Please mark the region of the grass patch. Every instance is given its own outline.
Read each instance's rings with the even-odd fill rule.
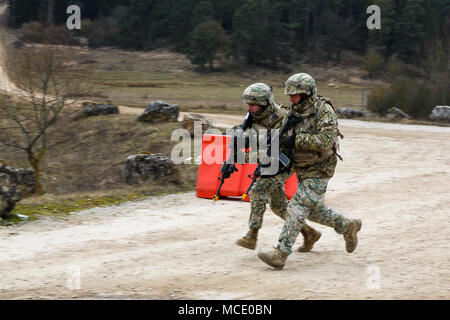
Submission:
[[[69,48],[72,66],[82,66],[89,62],[94,73],[90,81],[95,85],[97,93],[92,99],[97,102],[113,101],[120,105],[126,105],[147,106],[150,101],[161,100],[181,106],[179,111],[211,113],[235,114],[244,115],[247,107],[241,100],[242,91],[249,85],[256,82],[263,82],[273,85],[276,102],[283,104],[289,104],[288,98],[284,93],[284,83],[291,74],[299,72],[306,72],[315,77],[319,88],[318,92],[332,99],[338,107],[347,107],[359,109],[361,104],[361,90],[366,89],[367,94],[374,83],[367,81],[361,80],[363,73],[357,66],[338,66],[326,64],[319,66],[313,66],[299,63],[291,66],[291,72],[269,70],[262,68],[248,68],[244,70],[206,73],[197,72],[184,55],[163,49],[159,49],[147,52],[137,51],[128,51],[111,48],[93,48],[73,46]],[[16,50],[27,50],[8,47],[8,54],[14,55]],[[6,44],[12,43],[13,31],[4,31],[11,38]],[[67,48],[61,48],[61,54],[69,55]],[[329,86],[332,82],[333,87]]]
[[[112,190],[105,194],[76,194],[61,196],[48,195],[41,197],[33,197],[24,200],[18,204],[8,219],[0,220],[0,225],[5,226],[9,226],[36,220],[43,217],[62,218],[66,217],[70,213],[92,208],[118,205],[126,202],[144,199],[150,196],[156,196],[184,192],[193,190],[194,186],[181,188],[169,187],[145,190],[145,186],[132,191],[128,190]],[[28,219],[21,218],[17,215],[26,215]]]
[[[153,124],[136,121],[138,116],[122,114],[79,118],[77,109],[67,109],[51,130],[48,152],[42,162],[41,180],[46,194],[41,197],[31,197],[20,201],[12,214],[21,214],[29,216],[31,220],[43,215],[50,215],[54,216],[101,205],[113,205],[147,196],[189,191],[195,189],[198,165],[175,165],[173,174],[157,180],[148,180],[137,186],[125,184],[125,166],[127,157],[140,151],[148,151],[152,153],[161,153],[170,157],[173,146],[179,142],[172,142],[171,137],[173,130],[181,128],[181,122],[169,122]],[[0,158],[6,160],[12,167],[29,167],[25,154],[14,149],[0,148]],[[14,223],[25,221],[15,216],[5,222]]]

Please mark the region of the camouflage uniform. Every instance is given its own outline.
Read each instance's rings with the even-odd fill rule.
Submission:
[[[288,202],[285,191],[285,182],[292,174],[292,172],[285,172],[272,177],[260,177],[253,186],[250,192],[250,199],[251,211],[249,219],[249,226],[250,232],[256,233],[262,226],[264,213],[266,209],[266,203],[269,203],[271,210],[278,216],[284,220],[286,219]],[[273,95],[271,95],[272,100],[267,102],[267,107],[258,114],[253,115],[253,121],[252,128],[256,130],[264,129],[268,130],[272,129],[281,122],[288,112],[275,104],[273,100]],[[252,101],[248,99],[252,94],[259,95],[262,91],[267,90],[267,85],[259,83],[249,86],[244,92],[243,97],[245,102],[249,103],[251,102],[263,105],[263,101]],[[314,229],[305,224],[301,229],[305,232],[314,232]],[[311,246],[308,251],[312,248],[312,243]],[[254,90],[247,90],[250,88]]]
[[[284,220],[286,219],[286,211],[288,204],[285,192],[285,183],[292,173],[283,173],[273,177],[261,178],[258,179],[250,191],[250,196],[251,212],[249,220],[249,228],[259,229],[262,227],[263,217],[266,207],[266,203],[268,202],[272,211],[278,216]],[[269,105],[262,114],[253,117],[253,129],[257,130],[262,129],[272,130],[276,124],[280,122],[287,113],[286,110],[274,105]]]
[[[288,216],[279,238],[277,247],[286,254],[291,254],[293,245],[306,219],[334,228],[337,233],[343,234],[347,231],[350,220],[331,208],[327,207],[324,203],[324,198],[329,180],[334,174],[337,161],[336,151],[338,134],[337,125],[337,117],[329,99],[318,96],[314,93],[290,108],[292,113],[304,119],[295,126],[295,148],[287,150],[280,146],[283,151],[289,154],[294,163],[293,170],[297,175],[299,182],[297,191],[287,209]],[[293,134],[292,129],[287,133],[288,137]]]
[[[296,173],[299,180],[297,192],[291,200],[287,209],[288,216],[283,227],[275,251],[258,253],[258,257],[266,263],[278,269],[283,268],[288,255],[292,253],[292,247],[307,218],[312,221],[334,228],[337,233],[344,235],[347,252],[351,252],[356,248],[357,242],[356,233],[361,229],[361,221],[357,219],[351,220],[324,204],[324,198],[329,180],[334,174],[337,161],[338,138],[337,118],[330,100],[316,95],[316,87],[314,79],[307,74],[301,73],[290,77],[285,85],[285,93],[289,95],[301,95],[300,103],[291,106],[291,112],[301,119],[286,135],[292,139],[284,140],[280,147],[282,153],[288,154],[294,164],[293,169]],[[289,116],[285,116],[285,120],[276,126],[280,128]]]

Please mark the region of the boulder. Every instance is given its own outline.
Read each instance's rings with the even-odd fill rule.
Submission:
[[[9,214],[13,209],[18,201],[22,200],[23,196],[34,193],[36,184],[34,170],[16,169],[6,165],[6,163],[0,160],[0,218],[7,218]]]
[[[187,129],[191,134],[192,138],[194,135],[194,126],[196,121],[201,122],[201,126],[202,134],[207,130],[211,128],[212,126],[212,122],[209,118],[202,115],[196,114],[188,114],[184,116],[183,123],[183,128]]]
[[[341,107],[337,109],[337,111],[338,115],[342,118],[348,118],[363,117],[365,116],[364,112],[359,110],[355,110]]]
[[[411,119],[413,118],[400,109],[396,107],[393,107],[389,109],[388,110],[387,118],[394,120],[407,119]]]
[[[437,106],[433,108],[432,112],[429,117],[431,118],[429,119],[440,121],[446,121],[450,122],[450,106]]]
[[[82,106],[83,109],[83,113],[88,116],[94,116],[112,114],[118,114],[120,109],[116,106],[109,104],[99,104],[87,102],[84,102]]]
[[[139,184],[139,183],[149,179],[156,179],[164,177],[172,174],[173,170],[173,164],[170,158],[167,157],[162,154],[156,154],[140,153],[128,156],[126,164],[125,173],[126,182],[129,184]]]
[[[176,122],[178,120],[179,110],[178,105],[172,105],[167,103],[163,101],[152,101],[141,116],[138,119],[138,121],[149,122],[153,123],[154,122],[163,122],[172,121]]]
[[[19,49],[23,47],[23,42],[19,41],[15,41],[11,44],[14,48]]]

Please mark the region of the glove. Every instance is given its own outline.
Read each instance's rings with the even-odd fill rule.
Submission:
[[[222,164],[221,171],[223,177],[225,178],[229,178],[233,172],[234,174],[235,170],[237,172],[238,170],[234,163],[232,164],[226,163],[226,162]]]

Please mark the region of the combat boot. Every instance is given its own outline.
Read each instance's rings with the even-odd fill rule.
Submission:
[[[257,255],[262,261],[276,269],[281,270],[284,266],[288,256],[289,255],[283,252],[278,248],[275,249],[269,252],[259,252]]]
[[[306,231],[302,229],[301,232],[304,238],[304,242],[302,246],[298,249],[298,252],[309,252],[313,247],[315,243],[316,242],[320,239],[321,235],[322,234],[318,231],[309,226]]]
[[[357,232],[359,232],[361,228],[362,224],[361,220],[357,219],[351,219],[347,231],[343,234],[345,242],[346,242],[346,250],[349,254],[350,253],[354,251],[358,243]]]
[[[258,233],[259,229],[251,228],[248,232],[244,237],[238,240],[237,240],[236,244],[245,248],[252,250],[254,250],[256,246],[257,238]]]

